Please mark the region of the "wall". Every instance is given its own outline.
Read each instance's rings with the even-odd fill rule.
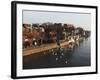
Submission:
[[[0,0],[0,80],[11,80],[10,75],[11,55],[11,10],[10,12],[11,4],[10,6],[11,0]],[[34,79],[34,80],[57,80],[55,79],[60,80],[100,80],[100,73],[99,74],[83,75],[71,76],[55,77],[42,78],[38,78]],[[99,10],[100,8],[100,0],[32,0],[31,1],[43,2],[58,3],[71,4],[75,4],[90,5],[95,5],[99,6]],[[100,61],[100,60],[99,56],[100,58],[100,54],[98,54],[98,59],[99,59],[98,61]],[[99,29],[100,30],[98,26],[98,30],[99,34],[98,32],[99,35],[100,33]],[[100,22],[100,15],[98,16]],[[100,37],[99,36],[98,41],[100,41]],[[33,80],[33,79],[26,79],[29,80]],[[100,67],[100,64],[97,65]],[[100,26],[100,24],[97,25]],[[97,43],[100,44],[100,42]],[[100,45],[98,46],[99,48],[100,46]],[[99,51],[98,53],[100,52],[100,49]],[[27,0],[23,0],[25,1]],[[100,10],[99,13],[100,14]],[[98,70],[100,71],[100,69]]]

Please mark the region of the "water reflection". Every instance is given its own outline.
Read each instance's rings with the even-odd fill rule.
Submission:
[[[46,68],[61,67],[67,67],[82,66],[90,66],[90,38],[87,39],[81,42],[76,42],[76,45],[75,43],[74,48],[63,48],[57,47],[59,48],[48,50],[50,51],[43,52],[43,54],[39,53],[30,55],[31,56],[25,56],[23,59],[23,69],[27,69],[42,68]]]

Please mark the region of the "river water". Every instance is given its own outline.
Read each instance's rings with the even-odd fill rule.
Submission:
[[[23,59],[23,69],[34,69],[45,68],[49,68],[64,67],[75,67],[86,66],[90,66],[91,64],[91,59],[90,55],[91,57],[90,38],[88,38],[84,40],[79,43],[79,45],[74,45],[76,46],[72,49],[65,48],[63,49],[59,49],[51,50],[47,52],[42,53],[38,53],[27,56],[24,56]]]

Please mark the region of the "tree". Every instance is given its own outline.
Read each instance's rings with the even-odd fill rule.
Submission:
[[[83,35],[84,30],[82,29],[84,28],[79,27],[75,29],[79,30],[78,31],[78,34]]]

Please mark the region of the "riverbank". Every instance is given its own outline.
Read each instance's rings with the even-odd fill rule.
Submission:
[[[25,56],[33,54],[47,51],[53,49],[57,48],[59,46],[55,43],[51,43],[53,44],[47,44],[42,47],[41,46],[36,48],[34,48],[23,50],[23,56]],[[68,47],[69,42],[67,41],[60,43],[61,48],[66,47],[64,46]]]
[[[24,49],[23,52],[23,56],[26,56],[37,53],[42,53],[50,50],[53,49],[60,47],[63,48],[73,48],[75,44],[79,43],[80,40],[84,40],[81,38],[77,41],[76,41],[73,39],[72,39],[68,41],[62,41],[60,42],[60,46],[59,46],[55,43],[45,44],[41,46],[33,48],[28,49]]]

